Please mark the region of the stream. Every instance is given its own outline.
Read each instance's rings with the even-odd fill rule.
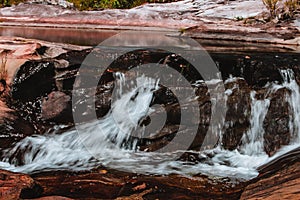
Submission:
[[[276,78],[282,81],[267,79],[254,80],[251,73],[234,70],[230,70],[222,65],[230,65],[225,61],[229,57],[234,60],[234,58],[222,53],[212,52],[214,58],[219,59],[218,63],[224,78],[205,83],[214,85],[222,81],[226,84],[235,86],[226,89],[225,94],[228,99],[238,88],[236,84],[240,79],[249,83],[251,89],[250,93],[249,127],[242,132],[240,141],[236,148],[232,149],[227,148],[222,142],[225,137],[225,132],[215,133],[218,138],[218,143],[209,149],[200,151],[192,149],[161,153],[157,151],[149,152],[140,148],[138,139],[128,137],[136,131],[143,135],[143,129],[139,129],[141,120],[157,111],[151,106],[155,92],[161,89],[160,81],[147,76],[141,75],[134,80],[134,86],[129,90],[124,90],[125,82],[132,79],[128,74],[120,72],[113,72],[117,85],[115,89],[119,97],[112,104],[108,112],[102,117],[95,121],[90,121],[80,125],[80,130],[84,130],[84,134],[79,134],[74,128],[61,132],[64,126],[59,124],[53,129],[43,134],[28,136],[16,142],[6,149],[2,149],[0,167],[12,171],[32,174],[38,172],[64,170],[80,171],[89,170],[99,166],[103,166],[123,171],[144,174],[158,175],[179,174],[189,176],[200,174],[212,176],[236,178],[244,180],[249,180],[258,176],[257,168],[300,146],[300,109],[298,103],[300,99],[300,90],[295,72],[290,68],[283,67],[274,69],[278,75]],[[290,139],[287,144],[282,144],[273,155],[268,155],[264,147],[265,143],[265,122],[272,100],[272,95],[283,89],[289,90],[285,95],[285,100],[288,105],[288,130]],[[87,32],[80,30],[73,33],[69,31],[38,29],[33,31],[14,28],[0,28],[1,35],[31,37],[41,39],[47,39],[45,32],[58,36],[47,40],[51,41],[85,45],[95,45],[118,32],[114,31],[93,31]],[[195,155],[197,162],[177,159],[179,154],[186,153]],[[194,83],[197,87],[203,83],[199,80]],[[232,126],[230,120],[224,124],[228,127]],[[265,91],[263,95],[256,89]],[[249,55],[246,59],[254,53],[248,51]],[[219,61],[226,57],[223,63]],[[261,76],[267,77],[268,73]]]
[[[143,77],[138,78],[136,87],[131,91],[123,94],[119,87],[120,97],[113,105],[110,113],[98,121],[84,124],[81,129],[85,129],[86,135],[78,135],[76,130],[67,131],[61,134],[57,134],[53,132],[42,135],[36,135],[27,137],[16,144],[11,148],[4,151],[0,167],[12,171],[29,173],[40,171],[71,169],[77,171],[91,169],[99,165],[103,165],[111,168],[133,172],[141,174],[157,174],[164,175],[174,173],[188,175],[194,175],[200,173],[213,176],[239,178],[248,180],[254,178],[258,175],[257,168],[262,165],[267,163],[281,155],[300,146],[299,142],[300,138],[299,115],[300,117],[300,110],[297,103],[300,99],[299,87],[295,80],[294,75],[292,70],[282,70],[281,73],[284,80],[283,84],[278,84],[274,83],[267,86],[268,93],[272,93],[281,88],[287,88],[291,91],[291,95],[286,97],[292,110],[290,114],[294,117],[290,122],[290,126],[291,132],[294,136],[289,145],[283,147],[274,155],[270,157],[264,152],[263,145],[263,139],[264,131],[262,123],[267,113],[270,103],[270,99],[258,100],[255,97],[255,92],[251,91],[251,108],[250,129],[243,135],[241,149],[230,151],[224,149],[221,144],[212,149],[200,152],[192,151],[189,153],[194,153],[204,160],[197,164],[189,164],[185,162],[173,160],[178,152],[163,153],[136,151],[136,144],[131,146],[122,146],[123,141],[128,140],[128,134],[137,128],[140,119],[151,112],[150,105],[153,94],[153,90],[158,87],[157,81]],[[128,120],[126,113],[131,113],[135,120],[134,124]],[[17,155],[21,155],[23,163],[18,163],[21,158]],[[114,143],[111,142],[111,138],[114,138]],[[117,121],[114,116],[119,116]],[[227,82],[232,81],[228,78]]]

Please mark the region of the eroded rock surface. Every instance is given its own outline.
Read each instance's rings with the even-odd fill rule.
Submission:
[[[41,189],[32,178],[28,175],[16,173],[11,172],[3,170],[0,170],[0,199],[13,200],[15,199],[36,197],[37,196],[41,193]],[[30,193],[30,195],[27,194]]]
[[[126,199],[135,197],[141,199],[169,198],[170,199],[193,199],[197,198],[206,199],[237,199],[242,191],[243,183],[234,180],[222,179],[212,179],[205,176],[185,177],[177,175],[161,176],[150,176],[131,174],[103,168],[100,168],[96,171],[84,173],[56,172],[36,174],[32,176],[42,187],[44,191],[43,195],[63,195],[68,194],[69,197],[76,198],[94,198],[113,199],[119,197]]]
[[[245,188],[245,190],[241,196],[241,199],[271,199],[300,199],[300,178],[300,171],[299,148],[285,155],[278,158],[274,161],[260,168],[260,175],[249,185]]]

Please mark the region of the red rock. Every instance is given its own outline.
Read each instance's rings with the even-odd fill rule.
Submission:
[[[120,197],[119,199],[195,199],[238,199],[245,185],[239,181],[226,179],[215,179],[204,176],[186,177],[178,175],[159,176],[145,175],[140,175],[108,169],[104,169],[108,172],[106,174],[101,173],[102,169],[98,169],[91,172],[66,172],[62,171],[52,172],[46,172],[35,174],[32,177],[40,184],[43,189],[43,195],[56,195],[67,196],[73,198],[83,198],[87,199],[91,198],[112,199]]]
[[[260,171],[260,175],[249,185],[245,189],[241,196],[242,200],[277,200],[288,199],[286,200],[295,199],[300,199],[300,148],[297,149],[279,158],[263,167]]]
[[[33,179],[27,175],[23,174],[15,173],[4,170],[0,170],[0,199],[11,200],[19,199],[24,191],[27,189],[32,189],[35,187],[35,183]]]
[[[46,196],[48,197],[44,197],[33,199],[36,200],[73,200],[70,198],[59,196]]]
[[[48,98],[44,98],[42,104],[42,117],[45,119],[52,119],[61,115],[64,110],[67,109],[68,105],[69,100],[70,102],[71,97],[62,92],[58,91],[53,91],[46,97]]]

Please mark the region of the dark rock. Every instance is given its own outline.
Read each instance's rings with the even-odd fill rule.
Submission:
[[[51,92],[55,86],[55,81],[54,77],[55,75],[53,62],[43,61],[28,61],[23,65],[21,66],[15,77],[12,87],[11,91],[13,99],[18,100],[23,102],[36,100],[35,98],[42,96]]]
[[[16,120],[5,120],[0,126],[1,137],[0,142],[1,149],[5,149],[10,147],[11,145],[12,144],[18,141],[19,141],[27,136],[30,136],[34,134],[34,128],[32,124],[30,124],[24,120],[23,119],[20,119]]]
[[[251,110],[250,88],[246,82],[246,81],[242,79],[238,79],[237,81],[231,82],[226,84],[225,88],[232,90],[232,94],[228,94],[227,105],[227,111],[225,121],[225,126],[222,140],[223,148],[231,150],[236,149],[240,143],[241,139],[243,135],[249,127],[250,122],[249,121],[250,114]]]
[[[289,104],[286,100],[286,96],[291,92],[287,89],[283,88],[278,90],[273,94],[272,93],[269,109],[264,121],[263,126],[265,131],[264,138],[264,148],[267,153],[271,156],[275,154],[278,149],[283,145],[287,145],[290,143],[291,135],[289,128],[290,115],[289,114]]]
[[[58,91],[52,91],[47,97],[43,98],[41,107],[41,114],[42,118],[47,120],[51,120],[55,119],[60,121],[61,122],[65,122],[65,120],[72,122],[72,116],[70,116],[70,113],[72,113],[71,107],[70,103],[71,97],[62,92]]]

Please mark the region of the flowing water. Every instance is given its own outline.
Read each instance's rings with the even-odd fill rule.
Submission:
[[[128,140],[130,134],[137,129],[140,119],[148,115],[154,111],[149,107],[153,96],[153,92],[158,88],[158,80],[142,76],[137,78],[135,86],[129,92],[122,89],[126,77],[122,74],[118,74],[119,80],[117,99],[112,105],[110,112],[103,119],[80,125],[80,129],[86,132],[79,135],[75,129],[58,134],[54,132],[27,137],[3,152],[1,167],[12,171],[31,173],[38,171],[49,170],[62,170],[67,169],[75,171],[89,169],[101,165],[121,170],[145,174],[166,174],[175,173],[189,175],[199,174],[199,173],[216,176],[227,177],[237,177],[243,179],[250,179],[255,177],[259,174],[256,169],[260,166],[289,151],[299,146],[300,132],[299,123],[300,109],[297,104],[300,100],[299,87],[295,80],[294,74],[292,70],[281,70],[280,72],[284,80],[282,84],[272,83],[265,86],[270,94],[281,88],[286,88],[292,92],[285,97],[290,107],[290,129],[293,136],[290,145],[285,146],[278,151],[274,156],[270,157],[264,152],[263,145],[263,137],[264,133],[263,122],[268,110],[270,103],[270,99],[256,99],[256,95],[255,91],[251,91],[251,107],[250,128],[244,134],[240,148],[232,151],[224,150],[221,144],[212,149],[199,152],[190,152],[196,153],[205,161],[195,164],[189,164],[186,162],[176,160],[177,155],[183,153],[179,151],[166,153],[147,152],[136,150],[136,143],[132,141],[131,146],[124,145],[124,141]],[[231,93],[226,91],[227,95]]]

